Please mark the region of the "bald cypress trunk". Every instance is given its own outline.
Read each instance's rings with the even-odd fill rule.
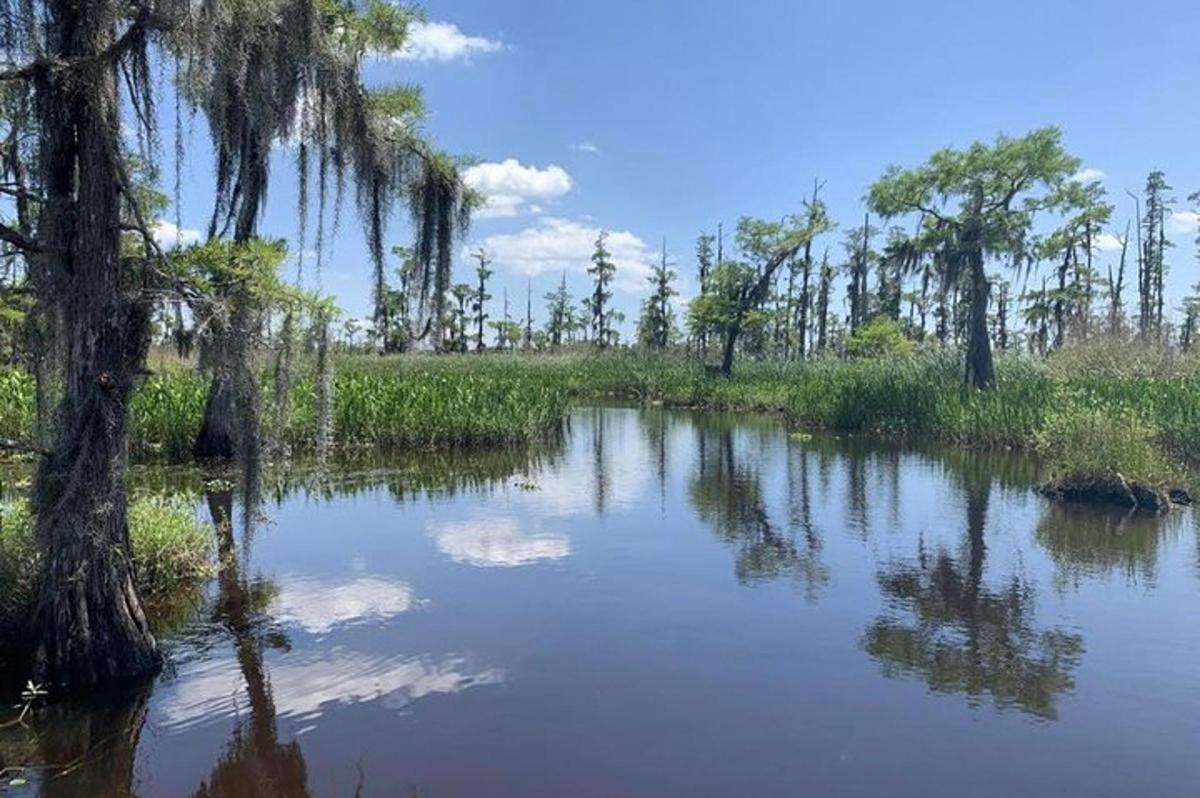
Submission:
[[[80,73],[41,73],[36,86],[46,195],[39,228],[50,253],[46,257],[65,340],[63,390],[51,452],[40,465],[36,483],[37,531],[44,564],[35,634],[35,678],[46,684],[78,688],[146,673],[158,666],[159,656],[135,589],[130,557],[125,488],[127,405],[148,344],[148,311],[136,301],[120,261],[120,184],[118,103],[115,64],[95,57],[113,44],[116,9],[108,0],[54,0],[47,4],[50,51],[63,62],[93,59]]]
[[[982,252],[975,248],[968,254],[969,266],[970,291],[968,341],[965,380],[968,385],[975,388],[990,388],[995,382],[994,367],[989,335],[987,312],[989,303],[990,285],[985,272]]]
[[[719,369],[721,375],[728,377],[732,375],[737,339],[741,331],[741,324],[737,323],[729,327],[724,334],[724,339],[722,343],[722,359]]]
[[[220,373],[215,373],[211,379],[206,399],[202,426],[192,447],[193,456],[199,459],[233,459],[237,453],[235,420],[233,379],[227,368],[222,368]]]
[[[248,355],[253,313],[248,305],[252,300],[244,288],[238,287],[224,298],[233,306],[225,311],[230,314],[229,320],[214,324],[206,359],[212,371],[202,425],[193,446],[193,456],[202,459],[235,459],[246,444],[238,428],[245,425],[245,417],[238,414],[252,410],[257,422],[257,386],[252,375]],[[258,220],[267,182],[266,166],[259,155],[270,145],[252,139],[245,150],[240,174],[243,184],[234,229],[234,242],[245,245],[256,237]],[[215,214],[210,227],[210,238],[217,233],[217,218]]]

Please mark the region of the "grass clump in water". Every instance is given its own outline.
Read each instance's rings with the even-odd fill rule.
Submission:
[[[129,508],[130,538],[135,576],[139,591],[151,604],[157,599],[169,599],[182,588],[194,585],[214,573],[213,540],[210,528],[198,519],[190,501],[183,497],[146,496],[134,499]],[[0,503],[0,635],[8,638],[20,635],[27,627],[35,610],[37,587],[41,562],[35,537],[34,518],[27,500]]]
[[[1180,485],[1180,474],[1161,449],[1159,429],[1134,410],[1068,405],[1065,409],[1050,416],[1038,439],[1038,447],[1048,458],[1053,477],[1041,488],[1050,497],[1068,500],[1110,503],[1157,512],[1167,512],[1174,501],[1191,501]]]

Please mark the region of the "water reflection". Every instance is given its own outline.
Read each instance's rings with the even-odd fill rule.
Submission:
[[[814,602],[829,577],[829,570],[820,560],[822,544],[820,533],[811,520],[811,502],[809,497],[807,453],[788,458],[789,524],[787,529],[781,528],[768,509],[763,486],[762,464],[754,452],[762,453],[761,442],[752,442],[748,452],[738,453],[734,424],[716,418],[696,426],[696,470],[688,485],[688,497],[697,514],[719,537],[732,545],[736,551],[734,570],[739,581],[746,584],[787,576],[794,578],[803,586],[807,597]]]
[[[958,552],[941,547],[931,553],[921,542],[914,560],[889,563],[880,570],[877,584],[891,609],[868,626],[863,645],[868,654],[882,665],[885,675],[921,677],[932,691],[964,693],[973,704],[987,694],[999,707],[1015,707],[1042,718],[1055,719],[1057,697],[1073,688],[1073,675],[1084,649],[1083,637],[1060,629],[1039,627],[1036,620],[1034,587],[1020,574],[1009,575],[992,588],[984,581],[987,550],[985,536],[992,477],[981,460],[970,461],[959,476],[965,499],[965,528]]]
[[[734,573],[744,585],[783,577],[797,581],[809,602],[817,603],[833,572],[823,558],[824,541],[817,518],[819,506],[831,503],[831,462],[840,466],[845,528],[862,541],[904,530],[904,521],[915,509],[905,503],[904,474],[937,473],[956,489],[964,517],[958,542],[929,544],[918,534],[913,554],[893,553],[877,570],[876,585],[886,610],[868,626],[861,645],[889,677],[919,677],[933,691],[961,693],[973,704],[988,695],[997,706],[1016,708],[1042,718],[1055,718],[1057,697],[1073,689],[1073,674],[1083,656],[1084,642],[1080,634],[1038,624],[1035,583],[1019,570],[987,578],[989,507],[994,490],[1029,492],[1036,466],[1010,457],[969,452],[903,451],[897,446],[864,439],[796,436],[783,448],[787,529],[783,529],[772,511],[766,484],[775,469],[774,450],[757,436],[716,416],[696,420],[695,472],[688,484],[688,497],[698,516],[722,539],[734,546]],[[1073,570],[1114,562],[1153,563],[1156,555],[1144,545],[1161,535],[1161,526],[1128,519],[1122,522],[1143,532],[1139,538],[1117,538],[1065,523],[1064,512],[1048,505],[1037,536],[1061,566]],[[910,499],[922,503],[931,501],[928,489]],[[814,490],[823,498],[815,505]]]
[[[133,491],[153,493],[186,493],[202,496],[211,477],[239,486],[239,501],[253,503],[256,495],[278,504],[297,496],[316,502],[371,493],[383,489],[399,503],[429,498],[451,499],[464,494],[488,494],[540,471],[553,469],[562,461],[566,439],[557,435],[537,446],[519,446],[484,450],[412,451],[382,453],[350,450],[339,452],[323,464],[310,461],[264,463],[258,471],[232,471],[213,475],[190,467],[139,466],[130,469],[129,484]]]
[[[11,795],[40,795],[46,798],[73,798],[77,796],[100,796],[126,798],[133,795],[136,754],[143,732],[153,681],[145,681],[113,695],[102,695],[74,704],[60,703],[41,709],[30,719],[28,727],[16,726],[0,730],[0,773],[15,774],[27,782],[26,793],[14,787]],[[0,794],[10,794],[4,791],[5,780],[0,780]]]
[[[571,555],[571,542],[565,535],[545,532],[526,532],[517,518],[499,517],[462,522],[432,523],[431,530],[440,551],[456,562],[482,567],[516,567],[544,560],[559,560]]]
[[[1054,581],[1057,588],[1077,587],[1086,579],[1121,574],[1128,583],[1152,588],[1156,583],[1161,544],[1166,540],[1176,538],[1188,520],[1187,513],[1176,513],[1166,517],[1076,505],[1048,504],[1035,531],[1037,541],[1047,552],[1056,566]]]
[[[174,668],[154,686],[114,704],[42,712],[31,735],[0,734],[2,762],[82,763],[31,772],[35,792],[52,795],[352,795],[368,775],[369,794],[477,795],[792,794],[801,783],[817,794],[921,794],[920,773],[938,771],[946,792],[1167,794],[1200,777],[1188,758],[1200,709],[1192,663],[1200,637],[1185,620],[1195,597],[1197,567],[1189,513],[1164,520],[1052,506],[1033,493],[1038,464],[1030,459],[848,437],[790,435],[774,421],[666,410],[579,410],[565,440],[545,450],[348,460],[321,470],[268,468],[261,482],[275,527],[228,522],[252,498],[236,477],[212,483],[206,506],[217,524],[221,565],[197,622],[172,642]],[[1120,758],[1132,763],[1119,781],[1084,767],[1094,757]],[[200,502],[200,476],[183,475]]]
[[[285,576],[280,578],[280,589],[275,605],[275,617],[283,624],[295,625],[312,634],[327,633],[340,626],[379,623],[411,609],[419,603],[412,590],[407,584],[378,577],[365,576],[343,581],[338,581],[300,576]]]
[[[822,533],[813,519],[813,506],[810,473],[811,453],[800,446],[790,446],[787,453],[788,499],[790,528],[803,544],[797,548],[795,572],[804,586],[806,599],[811,603],[816,603],[822,589],[830,580],[830,569],[821,556],[823,546]]]
[[[233,540],[233,498],[231,490],[209,490],[207,501],[217,534],[220,563],[216,619],[226,628],[232,639],[238,669],[244,683],[248,718],[239,714],[231,737],[210,775],[195,792],[196,796],[267,794],[282,796],[305,796],[309,794],[307,770],[302,750],[297,741],[280,741],[277,724],[275,700],[263,658],[265,645],[287,650],[287,638],[273,629],[266,611],[275,590],[262,580],[246,583]]]

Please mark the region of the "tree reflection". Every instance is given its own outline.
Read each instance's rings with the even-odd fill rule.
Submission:
[[[209,777],[194,791],[196,796],[308,796],[307,775],[301,747],[295,742],[279,742],[274,703],[263,657],[264,646],[287,647],[287,639],[275,629],[266,611],[278,590],[263,580],[246,581],[233,536],[233,488],[229,480],[213,480],[217,488],[207,493],[208,505],[216,531],[219,565],[213,620],[230,635],[248,698],[248,716],[236,723],[232,737]],[[56,702],[32,715],[28,727],[8,727],[0,735],[0,761],[23,768],[19,773],[44,796],[110,796],[120,798],[134,795],[134,764],[154,682],[153,678],[122,692],[81,701]],[[245,481],[239,489],[248,498]],[[253,502],[243,511],[254,513]]]
[[[788,503],[790,510],[789,521],[792,534],[798,536],[804,544],[797,549],[795,570],[805,588],[805,597],[811,603],[818,599],[821,591],[830,579],[830,571],[821,558],[823,543],[821,533],[813,521],[812,487],[809,472],[811,455],[803,446],[795,445],[788,447]]]
[[[667,436],[668,428],[667,411],[661,406],[644,409],[639,415],[639,423],[646,438],[659,490],[661,512],[665,514],[668,470]]]
[[[353,451],[339,452],[322,466],[312,459],[263,464],[262,469],[241,473],[233,471],[221,476],[235,482],[253,503],[259,492],[277,504],[294,494],[325,500],[341,496],[352,496],[383,489],[399,502],[424,498],[453,497],[462,493],[484,493],[509,485],[515,480],[556,465],[564,452],[565,437],[558,435],[539,445],[476,450],[442,450],[393,452]],[[131,489],[151,493],[187,493],[199,496],[207,490],[205,475],[193,468],[144,467],[132,469],[130,481]]]
[[[0,727],[0,777],[0,795],[6,795],[5,786],[9,777],[23,780],[38,794],[47,798],[72,798],[76,796],[100,796],[126,798],[133,795],[133,777],[136,751],[146,717],[148,700],[153,686],[153,679],[139,681],[121,690],[87,698],[53,703],[37,711],[28,718],[28,725],[13,724]]]
[[[888,564],[877,577],[879,586],[892,611],[876,620],[865,632],[864,647],[889,676],[916,675],[936,692],[962,692],[973,704],[988,694],[999,707],[1013,707],[1045,719],[1055,719],[1057,696],[1073,687],[1072,674],[1083,652],[1083,638],[1061,630],[1039,628],[1036,623],[1033,587],[1017,574],[1009,578],[995,590],[983,582],[987,550],[984,537],[991,486],[990,471],[982,460],[967,460],[960,474],[965,500],[966,528],[962,545],[957,555],[942,548],[930,554],[921,543],[915,562]],[[911,618],[900,618],[895,610],[904,610]]]
[[[821,542],[819,533],[811,523],[807,466],[807,459],[794,465],[789,462],[789,490],[793,491],[794,510],[788,530],[782,530],[770,516],[765,502],[759,464],[737,455],[734,428],[716,419],[698,426],[697,471],[688,484],[688,497],[698,515],[721,538],[736,548],[735,573],[739,581],[748,584],[787,576],[797,579],[804,587],[807,598],[814,601],[829,577],[827,568],[820,561]]]
[[[276,593],[271,586],[260,580],[247,582],[234,544],[232,518],[233,498],[231,490],[219,487],[207,493],[208,505],[217,534],[220,563],[215,620],[231,634],[238,664],[247,689],[249,717],[238,720],[231,739],[210,775],[194,794],[201,797],[266,795],[281,796],[308,796],[307,769],[298,741],[281,742],[277,731],[276,712],[263,656],[264,647],[286,648],[289,644],[281,632],[274,631],[266,611]],[[243,510],[252,512],[252,505]]]
[[[607,467],[605,448],[605,436],[606,424],[609,414],[602,408],[593,408],[591,414],[591,444],[594,510],[596,515],[602,517],[606,514],[610,489],[610,478]]]
[[[1070,586],[1076,586],[1085,578],[1099,577],[1116,572],[1122,573],[1130,584],[1153,586],[1156,580],[1160,545],[1165,536],[1179,531],[1183,514],[1155,516],[1073,504],[1048,503],[1034,536],[1056,565],[1055,584],[1060,590]]]

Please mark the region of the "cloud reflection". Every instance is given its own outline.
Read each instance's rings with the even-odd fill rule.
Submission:
[[[330,632],[337,626],[356,623],[379,622],[409,610],[419,603],[410,587],[402,582],[368,576],[346,581],[335,581],[294,577],[286,577],[280,580],[280,594],[273,614],[281,623],[298,625],[310,633],[318,634]]]
[[[391,657],[336,649],[328,654],[289,655],[269,666],[271,686],[277,717],[298,720],[313,720],[333,706],[380,702],[389,709],[401,709],[428,695],[457,693],[472,687],[502,683],[506,677],[505,670],[494,668],[471,670],[464,658],[449,655],[438,661],[428,657]],[[249,700],[238,664],[233,658],[197,662],[197,668],[175,683],[175,691],[161,704],[159,724],[169,733],[178,733],[245,712]]]
[[[456,562],[482,567],[516,567],[544,560],[559,560],[571,555],[571,544],[569,538],[560,534],[545,533],[527,534],[515,518],[508,517],[459,522],[433,523],[429,531],[435,537],[439,550]]]

